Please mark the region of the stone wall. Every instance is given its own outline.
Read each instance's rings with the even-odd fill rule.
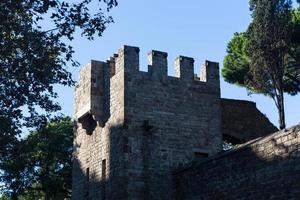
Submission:
[[[127,70],[131,73],[125,73],[125,120],[128,128],[127,132],[128,160],[128,172],[132,175],[128,177],[128,192],[130,195],[130,199],[174,199],[172,187],[172,180],[171,171],[175,168],[185,165],[196,160],[199,155],[203,156],[203,154],[212,155],[220,151],[222,142],[221,129],[221,116],[220,94],[218,66],[216,63],[208,62],[203,66],[204,70],[203,75],[200,80],[205,77],[205,82],[194,79],[194,59],[181,56],[175,60],[176,77],[171,77],[167,75],[167,53],[156,51],[151,51],[148,55],[148,61],[149,67],[148,72],[139,72],[138,61]],[[127,54],[129,60],[138,60],[138,50],[133,54]]]
[[[93,199],[127,199],[127,188],[126,177],[127,175],[124,148],[124,68],[118,67],[110,69],[113,59],[107,63],[104,62],[94,61],[87,65],[83,69],[80,75],[80,81],[76,89],[75,100],[75,116],[77,120],[74,133],[74,155],[73,168],[72,191],[72,199],[76,200]],[[95,93],[89,92],[96,88],[101,88],[101,92],[95,91],[98,96],[97,98],[92,98]],[[84,102],[92,102],[88,105],[99,105],[97,106],[88,106],[89,109],[81,111],[82,108],[85,108]],[[96,81],[91,79],[98,74]],[[86,81],[81,81],[89,79],[90,83],[86,83]],[[117,66],[122,65],[120,62]]]
[[[236,199],[243,200],[265,199],[284,200],[295,200],[300,198],[300,124],[285,131],[277,132],[266,137],[249,142],[234,150],[214,156],[175,173],[174,174],[177,192],[176,197],[181,200],[219,200],[217,199],[228,200]]]
[[[79,200],[85,199],[110,200],[120,199],[167,200],[175,199],[174,170],[196,162],[208,156],[213,156],[222,150],[222,127],[225,134],[244,140],[267,134],[261,126],[267,126],[268,132],[273,126],[269,122],[256,108],[254,103],[221,99],[220,95],[219,64],[207,60],[201,69],[199,78],[194,73],[194,59],[184,56],[180,56],[175,59],[175,78],[167,75],[167,53],[158,51],[151,51],[148,55],[148,72],[139,72],[139,47],[124,46],[106,62],[92,61],[81,70],[80,77],[75,96],[75,112],[76,124],[74,134],[74,154],[72,199]],[[187,178],[183,172],[184,181]],[[185,189],[180,194],[185,195]],[[253,131],[247,131],[252,127]],[[204,177],[209,175],[203,173]]]
[[[222,114],[222,132],[224,139],[229,141],[227,142],[238,143],[242,143],[246,142],[255,138],[261,137],[279,131],[269,120],[269,119],[256,108],[256,104],[254,102],[241,100],[227,99],[221,98]]]
[[[171,170],[185,165],[203,156],[216,154],[222,148],[219,68],[217,63],[206,61],[198,79],[194,74],[193,58],[181,56],[175,60],[176,77],[167,76],[167,53],[156,51],[151,51],[148,56],[149,66],[148,72],[139,72],[139,49],[135,47],[124,46],[107,62],[94,61],[82,70],[79,84],[76,90],[76,116],[77,121],[74,144],[75,148],[74,157],[73,180],[73,199],[174,199],[173,184]]]

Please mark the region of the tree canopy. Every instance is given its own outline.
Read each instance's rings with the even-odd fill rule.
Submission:
[[[260,93],[268,96],[274,99],[280,115],[284,114],[283,107],[283,91],[291,95],[296,95],[300,90],[300,12],[300,8],[296,9],[291,9],[290,5],[291,1],[277,1],[279,0],[269,1],[260,0],[258,1],[251,1],[251,7],[253,10],[253,20],[249,26],[247,31],[242,33],[236,33],[228,45],[227,50],[227,54],[224,59],[224,67],[222,70],[222,75],[227,82],[239,85],[239,86],[246,87],[248,91],[255,93]],[[280,125],[282,129],[285,126],[284,121],[284,115],[280,117]]]
[[[0,2],[0,89],[0,169],[1,167],[1,159],[12,149],[14,144],[17,140],[17,135],[20,134],[22,127],[26,127],[33,128],[45,123],[51,112],[59,111],[60,107],[58,103],[53,100],[58,96],[53,87],[57,84],[69,86],[75,84],[68,69],[69,66],[79,66],[72,56],[74,51],[69,42],[74,39],[74,35],[76,31],[80,31],[82,36],[90,40],[94,39],[95,36],[101,36],[109,23],[113,22],[112,17],[108,15],[108,11],[118,4],[116,0],[82,0],[73,2],[60,0],[9,0]],[[93,6],[94,14],[90,9]]]
[[[61,199],[70,198],[71,194],[72,164],[73,138],[73,123],[69,117],[59,119],[53,119],[46,125],[40,128],[36,131],[31,132],[27,137],[19,141],[18,145],[15,145],[12,153],[4,160],[2,173],[0,181],[5,184],[2,191],[6,193],[7,196],[13,199],[41,199],[42,197],[46,199]]]

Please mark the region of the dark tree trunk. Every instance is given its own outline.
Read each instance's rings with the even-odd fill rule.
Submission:
[[[283,91],[281,88],[277,97],[278,106],[279,122],[279,126],[280,130],[284,129],[286,128],[285,119],[284,103],[284,96]]]

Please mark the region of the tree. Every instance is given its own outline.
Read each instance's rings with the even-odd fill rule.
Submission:
[[[227,82],[236,84],[245,87],[251,92],[264,94],[272,98],[277,106],[279,114],[279,123],[281,129],[285,127],[283,96],[283,91],[291,95],[296,95],[300,90],[300,9],[290,10],[290,1],[266,1],[260,0],[258,1],[251,1],[253,12],[253,21],[246,32],[242,33],[236,33],[233,38],[229,43],[227,49],[227,54],[224,60],[224,67],[222,70],[222,75]]]
[[[70,86],[74,84],[70,73],[67,69],[67,66],[78,66],[78,64],[72,57],[74,51],[68,42],[74,39],[74,34],[76,30],[81,30],[81,35],[91,40],[96,36],[101,36],[107,25],[113,21],[111,17],[107,16],[107,12],[113,7],[117,5],[116,0],[87,0],[75,1],[72,4],[62,0],[8,0],[0,2],[0,93],[0,170],[1,168],[1,161],[13,147],[17,140],[18,134],[20,134],[22,127],[34,128],[46,122],[49,117],[49,113],[60,110],[60,105],[53,100],[58,96],[53,89],[54,85],[59,84]],[[94,1],[93,8],[97,11],[93,13],[88,9]],[[105,7],[104,11],[101,7]]]
[[[70,198],[71,194],[72,164],[73,138],[73,124],[70,118],[64,118],[60,119],[51,120],[47,125],[29,134],[29,136],[22,140],[15,146],[12,154],[5,160],[1,180],[5,185],[4,190],[5,194],[13,199],[41,199],[42,197],[45,199],[61,199]]]
[[[223,64],[224,66],[222,70],[222,75],[227,82],[239,85],[245,87],[250,90],[249,85],[246,84],[247,76],[249,72],[250,58],[248,49],[249,37],[246,32],[241,32],[243,33],[235,33],[234,36],[228,44],[227,49],[227,54],[224,59],[224,63]]]

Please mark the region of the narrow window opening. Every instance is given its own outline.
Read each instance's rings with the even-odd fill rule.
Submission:
[[[105,200],[106,198],[106,159],[105,159],[103,160],[102,161],[102,198],[100,199]]]

